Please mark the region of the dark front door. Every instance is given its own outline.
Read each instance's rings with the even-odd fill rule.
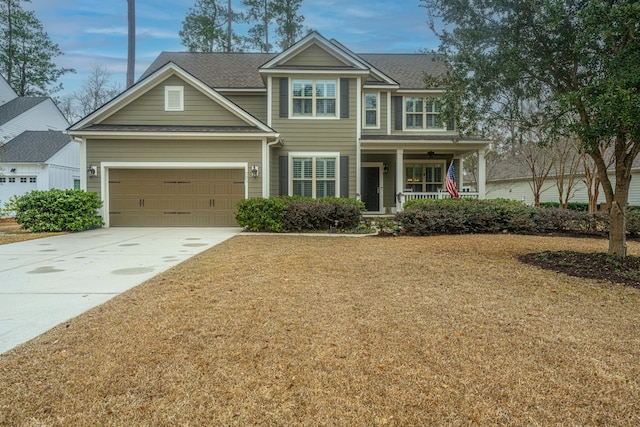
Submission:
[[[372,167],[362,167],[361,180],[362,199],[368,212],[377,212],[380,208],[380,196],[379,189],[380,185],[379,178],[380,171],[379,167],[376,166]]]

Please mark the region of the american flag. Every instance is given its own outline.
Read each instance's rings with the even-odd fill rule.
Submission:
[[[457,191],[455,179],[454,163],[452,161],[449,167],[445,181],[445,187],[450,196],[454,198],[459,199],[460,197]]]

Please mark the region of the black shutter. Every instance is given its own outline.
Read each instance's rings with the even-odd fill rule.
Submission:
[[[280,80],[279,85],[279,100],[280,104],[279,107],[279,117],[284,118],[288,118],[288,113],[289,109],[288,104],[288,89],[289,87],[288,82],[288,78],[284,77],[279,79]]]
[[[288,196],[288,156],[279,156],[279,196]]]
[[[455,121],[452,119],[447,122],[447,130],[450,131],[455,130]]]
[[[394,130],[403,130],[403,100],[402,96],[393,96],[394,118]]]
[[[345,78],[340,78],[340,95],[341,93],[340,102],[340,118],[349,118],[349,79]]]
[[[349,156],[340,156],[340,197],[345,198],[349,197]]]

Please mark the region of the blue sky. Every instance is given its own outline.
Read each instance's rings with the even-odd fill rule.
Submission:
[[[125,81],[127,49],[127,0],[32,0],[23,6],[34,11],[52,40],[59,45],[64,55],[56,60],[59,66],[76,69],[78,73],[65,75],[61,80],[66,89],[56,96],[67,95],[78,89],[87,76],[87,71],[97,64],[108,69],[114,81],[124,87]],[[419,0],[303,0],[300,13],[305,16],[304,27],[317,30],[327,38],[335,38],[352,50],[359,53],[382,52],[411,53],[423,48],[435,50],[438,41],[428,28],[426,10],[420,6]],[[161,51],[183,51],[178,34],[185,16],[196,0],[136,0],[137,39],[136,54],[136,79]],[[241,0],[232,0],[233,7],[241,10]]]

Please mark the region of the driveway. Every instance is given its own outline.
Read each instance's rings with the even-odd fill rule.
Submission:
[[[5,245],[0,245],[0,354],[39,335],[55,326],[88,310],[207,249],[239,233],[241,228],[105,228]]]

